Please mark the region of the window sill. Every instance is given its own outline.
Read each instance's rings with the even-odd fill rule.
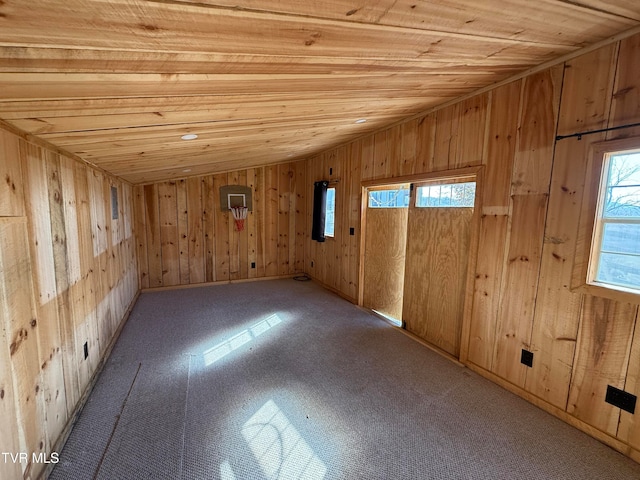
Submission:
[[[584,284],[573,289],[574,292],[587,294],[593,296],[600,297],[622,302],[640,305],[640,292],[636,290],[620,286],[596,283]]]

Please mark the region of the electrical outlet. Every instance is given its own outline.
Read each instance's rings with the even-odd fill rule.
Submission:
[[[256,268],[256,264],[257,263],[253,262],[252,261],[251,266],[252,269]]]
[[[331,166],[329,170],[329,175],[332,175],[333,173],[333,169]]]
[[[87,359],[89,355],[88,346],[88,342],[85,342],[84,345],[84,359]]]
[[[619,389],[608,384],[606,393],[605,402],[606,402],[630,413],[634,415],[636,403],[637,397],[634,395]]]
[[[522,349],[521,356],[521,363],[529,367],[532,367],[533,361],[533,356],[534,356],[533,352],[527,351],[529,350]]]
[[[314,263],[315,262],[311,261],[311,267],[314,267]]]
[[[350,227],[350,235],[353,236],[355,235],[355,229],[354,227]]]

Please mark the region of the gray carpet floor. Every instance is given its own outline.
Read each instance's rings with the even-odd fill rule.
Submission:
[[[277,280],[142,294],[64,448],[50,479],[224,479],[544,479],[640,479],[640,465],[477,375],[441,357],[385,323],[311,282]]]

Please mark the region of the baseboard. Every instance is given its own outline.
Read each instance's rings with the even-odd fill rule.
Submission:
[[[561,409],[534,395],[486,370],[468,361],[465,366],[476,373],[514,394],[520,397],[539,408],[587,434],[592,437],[637,462],[640,463],[640,452],[629,445],[610,435],[580,420]]]
[[[325,283],[319,279],[313,276],[306,272],[305,275],[324,288],[328,290],[353,304],[357,305],[358,303],[357,299],[349,296],[350,295],[345,294],[339,290]]]
[[[141,289],[141,293],[152,292],[156,292],[176,290],[195,288],[211,286],[234,284],[246,283],[260,281],[288,279],[302,274],[300,273],[295,273],[293,274],[261,277],[242,279],[217,281],[213,282],[207,282],[192,284],[185,284],[168,286],[150,287]]]
[[[61,452],[69,437],[75,424],[77,421],[110,355],[121,333],[129,318],[130,314],[140,295],[140,290],[138,290],[131,301],[121,320],[119,325],[106,349],[103,353],[93,374],[85,390],[77,403],[72,414],[69,418],[61,434],[53,446],[52,452]],[[48,464],[37,478],[44,479],[48,477],[56,464]]]

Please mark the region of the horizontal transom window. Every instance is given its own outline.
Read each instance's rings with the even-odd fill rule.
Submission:
[[[473,207],[475,200],[476,182],[465,182],[459,183],[421,186],[417,188],[416,197],[416,207],[430,208]]]

